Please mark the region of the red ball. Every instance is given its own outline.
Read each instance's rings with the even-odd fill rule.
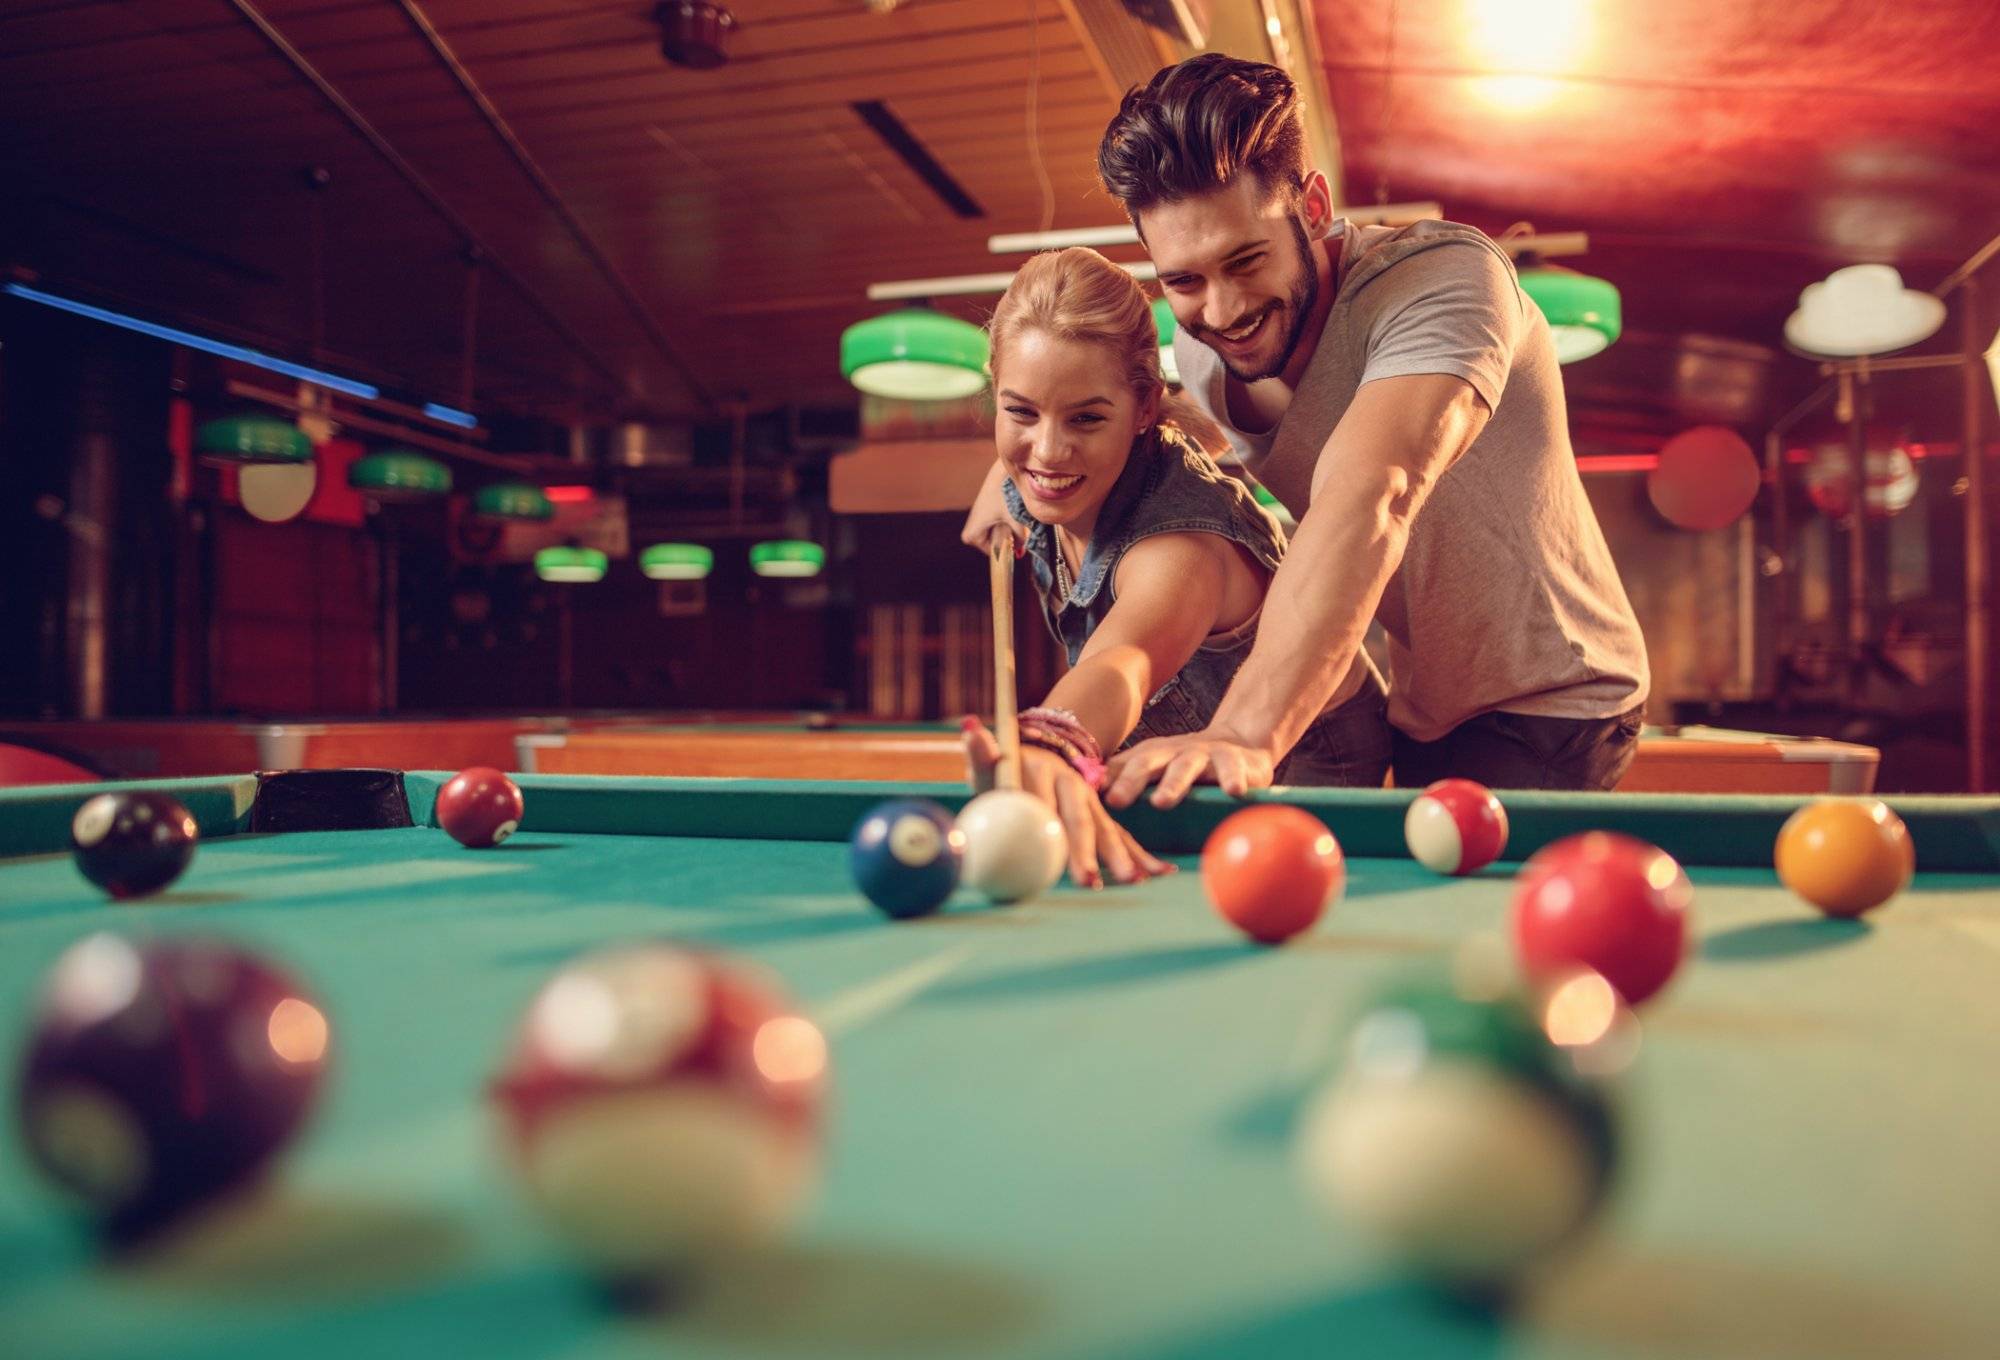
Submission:
[[[1264,803],[1243,809],[1224,820],[1207,839],[1202,856],[1202,878],[1216,913],[1260,943],[1279,943],[1311,927],[1343,892],[1345,879],[1344,856],[1331,831],[1315,817],[1295,807]]]
[[[585,1261],[618,1280],[669,1274],[769,1240],[786,1229],[809,1195],[817,1174],[829,1051],[822,1033],[759,974],[713,957],[655,943],[585,957],[558,972],[535,997],[493,1090],[513,1166],[530,1199]]]
[[[439,789],[434,810],[438,824],[460,843],[473,848],[497,846],[518,830],[524,807],[521,791],[507,775],[491,767],[471,767],[457,774]]]
[[[1472,874],[1499,859],[1508,838],[1508,823],[1503,805],[1488,789],[1473,780],[1452,778],[1431,783],[1411,804],[1405,816],[1405,841],[1414,859],[1434,872],[1450,875]]]
[[[1512,907],[1512,934],[1524,972],[1541,979],[1586,966],[1603,976],[1629,1005],[1641,1004],[1661,990],[1677,971],[1685,951],[1692,887],[1678,863],[1662,850],[1631,837],[1609,832],[1590,832],[1556,841],[1533,856],[1522,869]]]

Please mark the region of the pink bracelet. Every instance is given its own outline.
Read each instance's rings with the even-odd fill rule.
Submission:
[[[1075,746],[1081,755],[1102,763],[1102,750],[1096,739],[1070,710],[1038,705],[1017,715],[1019,722],[1026,726],[1037,726],[1059,736]]]
[[[1020,733],[1022,743],[1054,754],[1071,766],[1093,791],[1101,789],[1105,778],[1106,766],[1101,759],[1085,754],[1054,733],[1046,730],[1037,730],[1031,726],[1023,726]]]

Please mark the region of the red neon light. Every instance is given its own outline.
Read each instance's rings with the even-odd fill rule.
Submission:
[[[1657,454],[1625,454],[1621,455],[1577,455],[1576,461],[1580,474],[1647,472],[1657,467],[1659,460]]]
[[[591,487],[578,485],[545,486],[544,492],[550,502],[559,504],[586,503],[595,499],[595,493]]]

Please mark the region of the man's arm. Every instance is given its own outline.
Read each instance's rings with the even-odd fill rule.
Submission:
[[[1470,383],[1453,375],[1421,374],[1380,379],[1363,385],[1318,456],[1312,483],[1312,500],[1269,587],[1255,644],[1204,733],[1175,745],[1148,743],[1127,753],[1105,798],[1113,806],[1127,806],[1158,772],[1155,804],[1172,806],[1211,765],[1226,789],[1243,781],[1244,762],[1227,747],[1245,748],[1260,759],[1263,780],[1321,711],[1354,660],[1386,583],[1401,561],[1411,526],[1436,481],[1477,437],[1491,413]]]
[[[1314,471],[1311,502],[1270,585],[1255,645],[1219,707],[1212,726],[1281,757],[1302,736],[1352,664],[1388,580],[1400,563],[1411,526],[1434,484],[1482,430],[1489,413],[1469,383],[1449,375],[1411,375],[1364,384],[1322,450]]]

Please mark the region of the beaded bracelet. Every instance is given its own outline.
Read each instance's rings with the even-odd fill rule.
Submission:
[[[1073,768],[1094,792],[1101,788],[1105,778],[1105,765],[1102,760],[1085,754],[1071,746],[1060,737],[1043,731],[1036,731],[1023,728],[1020,732],[1021,743],[1025,746],[1033,746],[1055,755]]]
[[[1101,762],[1102,752],[1099,743],[1072,711],[1048,706],[1037,706],[1020,713],[1017,718],[1022,724],[1053,732],[1074,745],[1080,754]]]

